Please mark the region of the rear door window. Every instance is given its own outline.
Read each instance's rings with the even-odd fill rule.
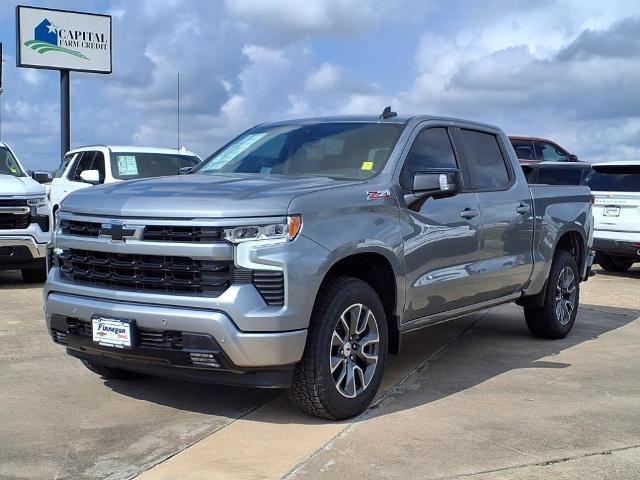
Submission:
[[[178,175],[180,169],[184,167],[195,167],[199,162],[196,157],[189,155],[185,155],[165,153],[137,152],[111,152],[111,169],[113,177],[117,179],[126,180],[173,175]]]
[[[460,145],[469,173],[471,188],[475,190],[503,190],[509,187],[511,181],[508,169],[497,139],[496,135],[489,133],[466,129],[459,129],[457,135]]]
[[[516,155],[518,159],[527,160],[536,160],[535,152],[532,140],[522,140],[512,139],[511,143],[515,151]]]

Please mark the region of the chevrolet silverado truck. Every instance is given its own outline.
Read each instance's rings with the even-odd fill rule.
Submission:
[[[44,186],[35,181],[48,179],[48,174],[36,171],[33,178],[28,176],[11,148],[5,142],[0,142],[0,270],[20,270],[24,281],[29,282],[44,282],[46,278],[46,246],[51,237],[48,207],[46,203]]]
[[[230,384],[286,388],[293,403],[309,414],[334,420],[355,416],[368,407],[378,388],[390,354],[398,354],[403,334],[475,311],[514,301],[523,306],[526,323],[534,336],[555,339],[568,335],[576,318],[581,280],[586,280],[593,260],[590,248],[593,234],[592,197],[587,186],[529,186],[507,137],[500,129],[479,123],[429,116],[398,116],[386,108],[381,116],[320,118],[263,124],[248,130],[183,175],[100,186],[71,193],[61,204],[50,252],[50,271],[44,291],[47,327],[54,341],[96,373],[106,378],[126,378],[135,372]]]

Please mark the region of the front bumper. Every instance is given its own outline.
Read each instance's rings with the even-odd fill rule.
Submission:
[[[38,243],[33,237],[25,235],[0,235],[0,247],[25,247],[33,259],[44,259],[46,256],[47,243]]]
[[[46,311],[47,327],[54,340],[68,347],[70,355],[94,361],[101,364],[116,366],[131,370],[144,371],[154,370],[157,374],[190,378],[199,377],[213,382],[246,384],[264,386],[257,376],[249,376],[242,380],[231,381],[219,378],[235,374],[246,374],[259,372],[290,371],[292,366],[301,359],[307,335],[306,329],[293,331],[248,333],[240,331],[224,313],[218,311],[134,303],[123,303],[52,292],[48,295],[46,301]],[[184,341],[180,348],[172,348],[170,342],[157,347],[144,346],[140,343],[130,350],[99,346],[91,340],[89,324],[95,315],[111,318],[135,320],[136,328],[158,338],[180,334]],[[202,367],[187,361],[191,352],[210,352],[220,359],[219,367]],[[203,349],[203,343],[193,344],[192,338],[210,338],[209,347]],[[280,384],[270,384],[267,386],[283,386]]]

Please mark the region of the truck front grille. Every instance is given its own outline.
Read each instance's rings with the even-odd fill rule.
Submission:
[[[68,249],[59,257],[61,273],[65,279],[78,283],[101,287],[163,293],[206,295],[216,297],[223,293],[230,285],[233,273],[232,261],[224,261],[195,260],[185,257],[110,253],[75,249]]]
[[[0,229],[24,229],[28,228],[31,222],[30,215],[28,214],[21,214],[1,213],[0,211]]]
[[[145,227],[141,240],[153,242],[207,243],[215,243],[223,241],[223,227],[183,226],[159,225],[149,225]],[[88,237],[99,238],[102,223],[84,221],[61,219],[60,226],[63,234],[73,236]]]
[[[28,228],[31,222],[30,213],[17,213],[3,212],[1,208],[27,207],[26,200],[19,200],[8,199],[6,200],[0,200],[0,229],[23,229]]]

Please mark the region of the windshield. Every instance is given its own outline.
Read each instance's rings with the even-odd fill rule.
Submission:
[[[339,123],[298,124],[257,127],[247,131],[204,161],[197,173],[240,173],[324,176],[337,179],[368,179],[379,173],[384,167],[403,128],[401,124],[353,123]]]
[[[628,192],[640,192],[640,167],[608,167],[605,169],[600,168],[592,173],[586,178],[584,183],[593,191]]]
[[[0,175],[9,175],[17,177],[24,177],[25,175],[17,161],[9,149],[5,147],[0,146]]]
[[[164,176],[177,175],[180,169],[186,167],[195,167],[199,162],[198,158],[190,155],[186,155],[162,153],[120,152],[113,152],[111,155],[111,166],[112,176],[117,179],[126,180]]]

